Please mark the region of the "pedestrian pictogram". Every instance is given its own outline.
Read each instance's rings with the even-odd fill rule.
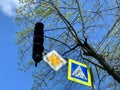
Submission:
[[[84,74],[80,66],[78,66],[76,70],[72,73],[72,75],[77,77],[80,78],[87,80],[87,78]]]

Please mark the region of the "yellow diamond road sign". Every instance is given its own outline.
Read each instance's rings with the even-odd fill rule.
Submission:
[[[75,82],[88,86],[89,86],[93,85],[91,84],[91,80],[90,67],[84,64],[71,59],[69,59],[68,64],[68,79]]]
[[[52,51],[48,53],[47,52],[47,56],[46,54],[43,58],[46,63],[48,63],[53,70],[58,71],[61,67],[67,63],[65,59],[61,56],[54,50]]]

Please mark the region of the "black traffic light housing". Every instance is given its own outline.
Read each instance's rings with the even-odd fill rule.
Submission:
[[[43,47],[44,40],[43,36],[44,38],[44,33],[43,28],[44,30],[44,24],[40,22],[37,22],[35,25],[34,30],[33,43],[32,57],[35,62],[35,67],[37,67],[37,63],[38,63],[43,59],[43,55],[42,54],[44,50],[44,45]]]

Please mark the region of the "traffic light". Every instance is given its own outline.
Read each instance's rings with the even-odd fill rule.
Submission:
[[[44,40],[43,35],[44,37],[44,30],[43,32],[44,26],[44,24],[40,22],[37,22],[35,25],[34,30],[33,43],[32,57],[35,62],[35,67],[37,67],[37,63],[38,63],[43,59],[43,55],[42,54],[44,50],[44,45],[43,47]]]

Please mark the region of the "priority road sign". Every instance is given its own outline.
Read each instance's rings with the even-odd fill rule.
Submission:
[[[45,62],[49,64],[51,68],[55,71],[58,71],[61,67],[67,63],[65,59],[61,56],[54,50],[50,51],[52,52],[46,53],[48,54],[43,57],[43,58]]]
[[[91,80],[90,67],[85,64],[79,62],[71,59],[69,59],[68,64],[68,80],[69,80],[82,84],[87,86],[91,86],[92,85]]]

